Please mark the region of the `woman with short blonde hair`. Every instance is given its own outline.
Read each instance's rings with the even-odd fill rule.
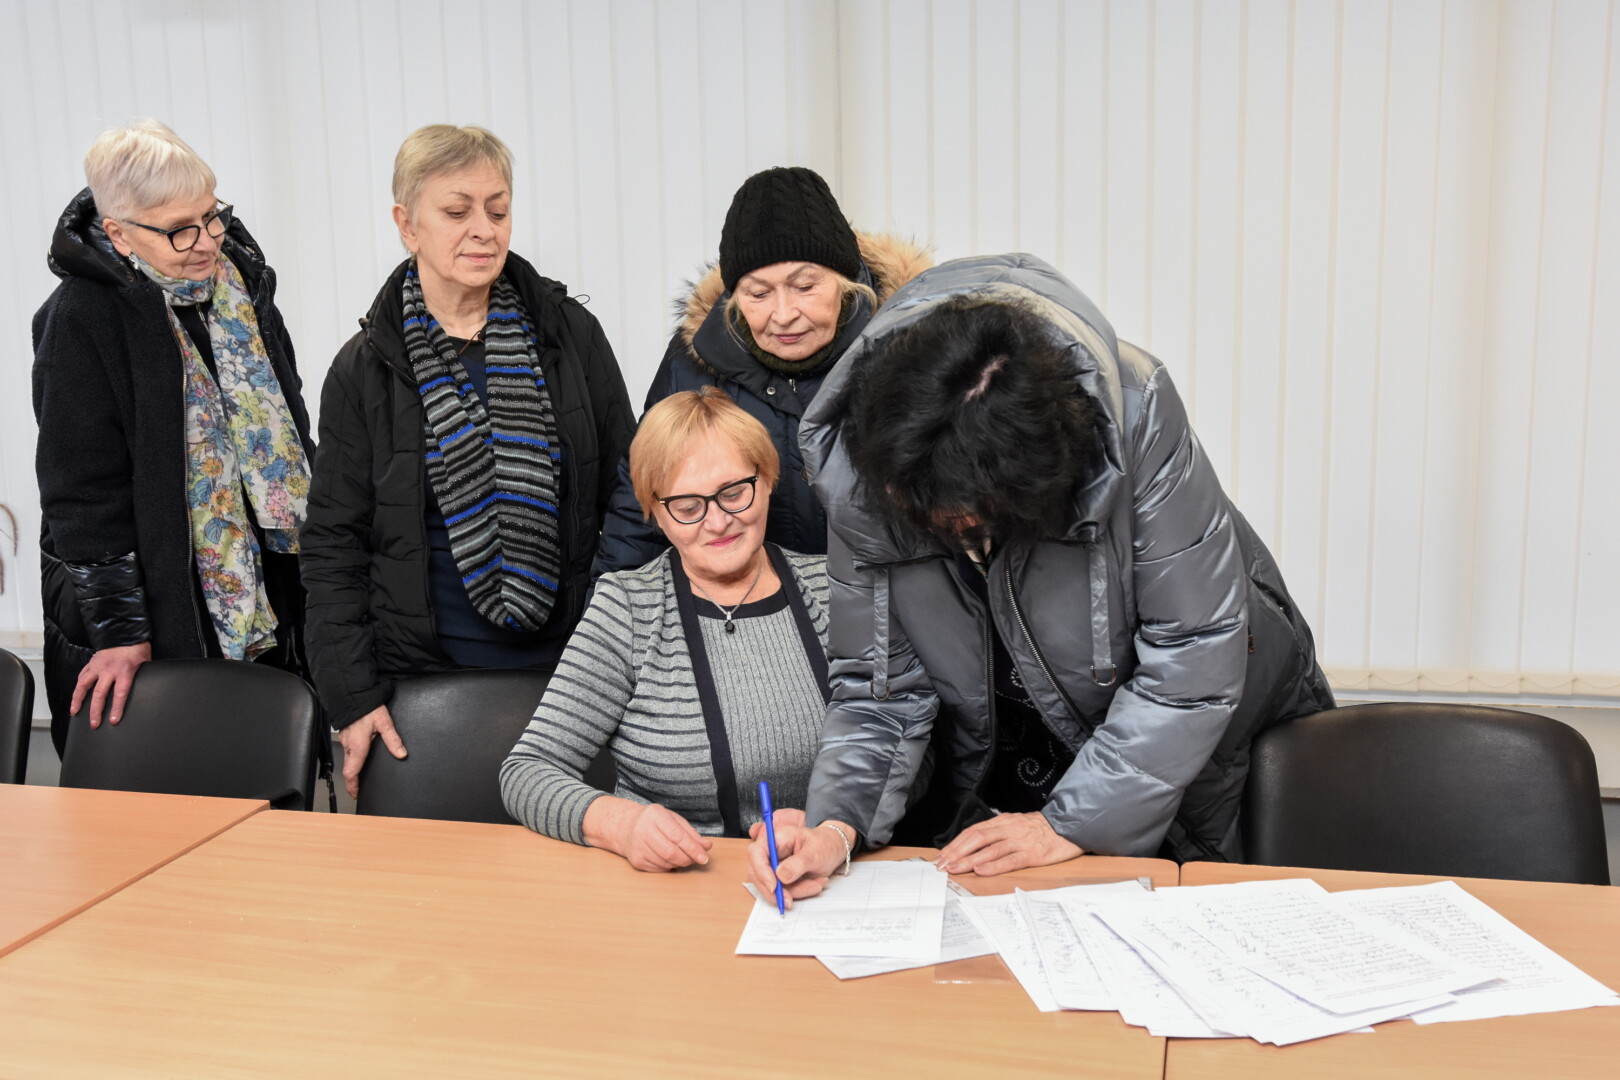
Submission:
[[[551,668],[581,614],[607,494],[634,427],[622,376],[599,322],[565,289],[509,250],[514,210],[512,155],[502,141],[484,128],[431,125],[408,135],[395,158],[392,217],[409,256],[388,276],[359,331],[336,355],[323,391],[319,458],[306,533],[305,580],[311,599],[310,637],[315,683],[328,719],[340,730],[346,787],[355,795],[372,740],[379,737],[397,758],[406,751],[388,708],[396,678],[466,668]]]
[[[827,582],[824,557],[787,552],[765,541],[765,525],[780,469],[770,437],[762,425],[713,386],[675,394],[650,408],[629,451],[629,468],[645,511],[672,546],[644,567],[604,575],[537,711],[500,772],[508,812],[530,828],[553,837],[615,851],[640,870],[668,870],[706,861],[713,835],[742,836],[761,818],[759,781],[770,781],[778,804],[799,807],[817,749],[826,703]],[[612,795],[588,787],[582,776],[603,747],[612,750],[617,776]]]
[[[47,690],[57,751],[65,747],[69,716],[88,703],[89,727],[119,722],[136,669],[152,658],[221,657],[269,662],[302,673],[303,596],[296,559],[310,481],[308,423],[290,339],[274,301],[275,278],[257,242],[216,194],[214,173],[198,154],[167,126],[152,119],[101,134],[84,158],[88,186],[69,203],[53,238],[48,265],[63,280],[35,318],[34,397],[39,428],[37,467],[42,510]]]

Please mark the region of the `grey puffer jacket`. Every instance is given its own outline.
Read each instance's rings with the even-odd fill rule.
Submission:
[[[988,619],[992,621],[1048,727],[1078,755],[1042,811],[1055,830],[1088,852],[1234,860],[1242,855],[1238,816],[1252,736],[1275,723],[1334,704],[1309,634],[1268,551],[1224,494],[1161,362],[1117,338],[1096,307],[1050,265],[1027,254],[955,260],[923,273],[892,297],[830,375],[800,427],[804,456],[830,520],[830,676],[833,694],[806,807],[809,824],[835,818],[855,825],[868,845],[889,843],[896,833],[939,844],[992,812],[977,793],[990,766],[996,736]],[[1067,345],[1075,381],[1103,414],[1106,467],[1076,490],[1064,534],[1030,548],[995,551],[989,569],[988,610],[954,573],[951,551],[899,532],[862,509],[840,433],[853,372],[883,356],[885,340],[950,298],[968,293],[1032,305]]]

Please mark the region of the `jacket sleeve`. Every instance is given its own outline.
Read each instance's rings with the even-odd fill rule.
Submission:
[[[577,844],[584,844],[583,820],[590,805],[604,793],[584,783],[585,770],[617,731],[636,689],[633,646],[633,621],[623,588],[611,577],[599,583],[575,632],[571,637],[533,717],[501,767],[499,775],[503,801],[514,818],[538,833]]]
[[[652,520],[645,518],[635,495],[630,477],[628,451],[619,460],[611,495],[603,517],[601,541],[592,571],[593,581],[610,572],[643,566],[668,548],[668,542]],[[673,392],[672,359],[677,349],[683,348],[678,333],[666,351],[647,394],[643,413]]]
[[[1106,854],[1145,856],[1155,854],[1178,808],[1183,794],[1215,749],[1242,693],[1246,669],[1246,576],[1228,501],[1190,426],[1178,395],[1162,367],[1145,385],[1137,424],[1126,434],[1131,476],[1133,536],[1130,568],[1138,607],[1134,641],[1138,667],[1113,697],[1104,722],[1082,748],[1043,811],[1055,830],[1085,850]]]
[[[55,552],[67,571],[93,649],[135,645],[151,640],[151,627],[137,547],[129,441],[107,373],[107,361],[83,321],[60,307],[35,325],[34,406],[39,429],[35,463],[42,510]]]
[[[857,569],[844,542],[833,532],[827,564],[830,605],[828,644],[831,698],[807,797],[806,820],[812,826],[833,818],[854,826],[868,847],[887,843],[908,807],[913,785],[921,770],[938,709],[938,697],[889,605],[887,569]]]
[[[622,373],[614,352],[599,321],[581,306],[580,311],[589,325],[587,353],[583,361],[598,439],[599,453],[595,511],[599,522],[606,515],[615,487],[619,462],[627,453],[636,425]]]
[[[390,699],[393,685],[380,678],[375,661],[370,606],[371,529],[376,503],[371,467],[373,433],[369,431],[359,393],[341,352],[326,378],[322,394],[318,445],[305,525],[301,535],[300,571],[307,596],[306,612],[308,651],[316,687],[329,723],[343,728]]]
[[[601,539],[592,572],[593,581],[610,572],[641,567],[664,551],[670,545],[652,519],[644,518],[642,509],[635,495],[629,472],[629,457],[627,452],[621,457],[613,492],[603,518]]]

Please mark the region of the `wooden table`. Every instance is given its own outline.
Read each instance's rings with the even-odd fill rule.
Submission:
[[[1346,1034],[1288,1047],[1263,1046],[1250,1040],[1171,1040],[1166,1059],[1166,1080],[1225,1080],[1310,1077],[1314,1080],[1417,1077],[1604,1078],[1620,1077],[1620,1007],[1418,1026],[1407,1020],[1378,1025],[1374,1034]],[[1620,989],[1620,888],[1457,878],[1458,884],[1606,986]],[[1193,863],[1182,867],[1182,885],[1196,885],[1288,877],[1312,877],[1330,890],[1418,884],[1444,879],[1418,876]]]
[[[1040,1014],[1017,985],[1005,979],[946,983],[951,967],[925,968],[841,984],[814,959],[733,956],[749,907],[741,841],[720,841],[707,868],[673,874],[639,874],[613,855],[547,840],[518,827],[270,811],[248,820],[0,961],[0,1062],[4,1075],[185,1076],[658,1076],[1162,1076],[1164,1041],[1122,1024],[1115,1014]],[[1143,875],[1173,884],[1177,867],[1157,860],[1087,858],[1041,875],[1039,884]]]
[[[19,946],[266,807],[265,801],[196,797],[52,787],[0,784],[0,956]]]

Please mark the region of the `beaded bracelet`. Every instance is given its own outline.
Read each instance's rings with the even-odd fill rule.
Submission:
[[[839,836],[843,843],[845,854],[843,874],[847,876],[850,871],[852,848],[851,840],[842,827],[830,822],[824,822],[817,826],[831,829]]]

